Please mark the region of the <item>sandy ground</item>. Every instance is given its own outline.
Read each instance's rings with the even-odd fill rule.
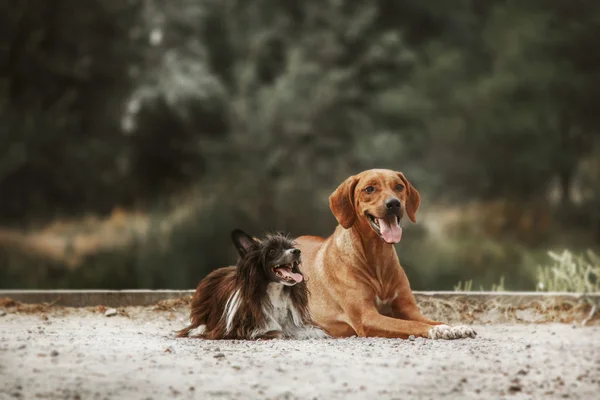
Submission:
[[[276,399],[361,399],[498,398],[596,398],[600,390],[600,327],[576,327],[570,324],[523,324],[473,325],[479,334],[478,338],[451,341],[366,339],[353,338],[332,340],[247,342],[241,341],[212,341],[173,338],[171,331],[183,327],[184,312],[153,312],[147,309],[137,314],[130,310],[112,317],[87,310],[38,314],[0,313],[0,399],[20,398],[25,399]]]

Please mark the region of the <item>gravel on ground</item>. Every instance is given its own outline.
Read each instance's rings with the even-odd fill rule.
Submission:
[[[412,340],[356,338],[297,341],[284,340],[262,341],[213,341],[174,338],[172,332],[184,326],[185,311],[165,310],[159,312],[133,307],[116,311],[80,309],[68,312],[50,310],[43,313],[5,313],[0,316],[0,399],[275,399],[361,399],[518,398],[548,398],[593,399],[600,393],[600,327],[568,324],[502,324],[474,325],[478,338],[449,341],[418,339]]]

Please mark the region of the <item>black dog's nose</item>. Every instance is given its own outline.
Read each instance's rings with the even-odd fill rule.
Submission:
[[[386,208],[389,210],[395,211],[395,210],[399,209],[401,204],[399,200],[395,198],[390,198],[392,199],[388,199],[385,203]]]
[[[290,250],[291,254],[295,255],[299,255],[301,254],[301,250],[296,248]]]

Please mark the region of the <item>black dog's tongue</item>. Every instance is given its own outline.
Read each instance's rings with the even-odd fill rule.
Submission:
[[[301,282],[303,279],[303,275],[299,273],[294,273],[290,267],[281,267],[276,270],[285,278],[289,278],[293,280],[297,283]]]

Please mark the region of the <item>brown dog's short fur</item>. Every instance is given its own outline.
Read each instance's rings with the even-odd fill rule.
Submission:
[[[416,213],[420,203],[420,195],[402,173],[389,170],[373,169],[350,177],[335,190],[330,197],[330,207],[339,224],[334,233],[328,239],[312,236],[303,236],[297,239],[298,247],[303,251],[304,271],[308,278],[310,293],[310,309],[316,322],[333,337],[345,337],[354,335],[399,338],[414,336],[451,339],[476,335],[469,327],[451,327],[424,317],[420,312],[413,295],[406,275],[399,262],[393,243],[400,241],[402,230],[398,224],[406,212],[411,221],[416,222]],[[394,228],[387,229],[384,236],[384,225]]]
[[[200,282],[192,300],[189,326],[177,332],[178,337],[190,336],[193,330],[198,330],[196,337],[208,339],[233,339],[312,338],[326,337],[325,333],[313,324],[308,308],[308,291],[306,283],[299,269],[301,264],[300,251],[293,247],[293,241],[282,234],[268,235],[262,241],[253,238],[241,231],[236,230],[231,235],[241,257],[237,266],[221,268],[212,272]]]

